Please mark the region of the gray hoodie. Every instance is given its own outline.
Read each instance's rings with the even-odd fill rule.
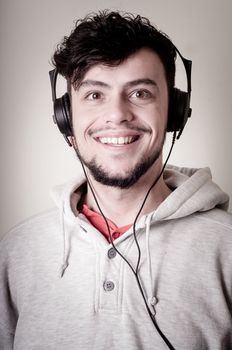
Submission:
[[[56,189],[53,195],[57,208],[32,218],[14,228],[2,240],[0,246],[0,350],[72,350],[83,349],[87,350],[118,349],[138,350],[169,349],[150,320],[133,273],[119,254],[112,254],[112,246],[88,221],[82,214],[76,213],[71,204],[72,200],[78,201],[81,195],[78,189],[85,181],[82,175],[78,179]],[[209,168],[195,170],[168,166],[163,177],[170,188],[175,189],[155,211],[141,217],[136,226],[136,230],[141,252],[141,259],[139,267],[139,276],[147,303],[160,328],[176,350],[228,350],[232,348],[232,215],[227,213],[228,197],[212,180]],[[131,229],[114,241],[116,246],[134,268],[137,264],[138,252]],[[72,195],[76,189],[77,196]]]

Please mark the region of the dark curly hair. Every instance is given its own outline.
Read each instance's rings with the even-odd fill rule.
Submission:
[[[83,78],[88,69],[99,63],[109,65],[118,65],[129,56],[144,47],[149,48],[158,54],[164,66],[169,90],[174,87],[175,75],[175,64],[176,52],[175,47],[167,36],[152,25],[148,19],[138,15],[136,16],[127,13],[123,15],[117,11],[110,12],[106,10],[95,14],[91,14],[82,19],[77,21],[74,29],[68,37],[64,37],[63,41],[58,45],[52,60],[57,71],[67,79],[69,88],[72,83],[75,89]]]

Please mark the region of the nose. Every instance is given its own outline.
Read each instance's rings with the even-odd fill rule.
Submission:
[[[112,123],[118,125],[122,123],[128,122],[133,120],[132,119],[134,118],[133,113],[128,102],[123,96],[114,96],[116,97],[112,98],[108,105],[107,111],[105,117],[107,123]]]

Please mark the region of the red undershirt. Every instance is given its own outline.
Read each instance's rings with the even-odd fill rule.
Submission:
[[[81,210],[81,213],[85,215],[86,217],[96,229],[102,233],[104,237],[109,241],[107,242],[111,242],[107,226],[104,219],[101,214],[98,213],[93,211],[87,207],[88,206],[84,204]],[[111,220],[107,219],[107,222],[109,226],[111,235],[113,240],[114,240],[119,237],[129,229],[132,225],[133,224],[126,225],[122,227],[117,227]]]

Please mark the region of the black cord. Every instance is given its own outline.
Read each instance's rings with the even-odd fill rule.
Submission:
[[[135,269],[128,260],[124,256],[116,247],[113,240],[108,222],[99,204],[96,196],[90,181],[87,175],[85,168],[81,159],[81,157],[79,157],[80,162],[87,181],[97,206],[106,224],[110,239],[110,242],[115,250],[127,264],[130,268],[135,277],[141,294],[145,304],[145,306],[154,326],[159,334],[162,338],[170,350],[175,350],[175,349],[163,333],[156,322],[155,315],[153,315],[148,305],[139,277],[139,269],[141,257],[141,250],[138,241],[136,233],[136,224],[144,206],[149,195],[151,191],[155,186],[161,177],[164,171],[173,149],[175,143],[176,137],[176,130],[173,134],[172,143],[168,155],[158,177],[155,180],[147,192],[145,197],[139,210],[135,218],[133,225],[133,234],[135,242],[137,247],[138,253],[138,257],[136,267]]]

